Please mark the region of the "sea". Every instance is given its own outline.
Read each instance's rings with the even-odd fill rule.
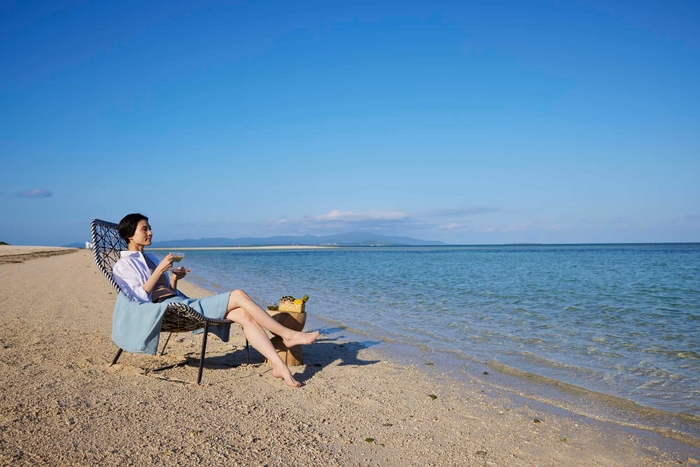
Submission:
[[[187,279],[216,293],[241,288],[263,306],[275,304],[282,295],[307,296],[308,324],[320,330],[343,329],[359,341],[420,365],[439,367],[464,380],[478,378],[504,390],[586,416],[676,437],[700,447],[700,243],[686,244],[499,245],[490,246],[350,247],[319,249],[289,249],[187,250],[182,264],[192,269]]]

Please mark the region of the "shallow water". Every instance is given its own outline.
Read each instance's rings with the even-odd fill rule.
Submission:
[[[353,248],[314,250],[234,250],[188,251],[182,264],[193,269],[189,279],[216,292],[242,287],[261,304],[274,304],[281,295],[311,295],[307,311],[348,327],[372,339],[408,345],[459,364],[480,362],[524,372],[633,402],[668,413],[700,417],[700,244],[654,244],[646,245],[587,245]]]

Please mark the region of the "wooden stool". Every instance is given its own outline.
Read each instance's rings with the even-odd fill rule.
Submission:
[[[273,345],[281,359],[289,366],[303,365],[303,354],[302,347],[299,345],[289,348],[285,346],[281,337],[275,335],[271,340]],[[295,313],[293,312],[284,312],[268,311],[274,319],[284,326],[295,331],[303,331],[307,316],[306,312]]]

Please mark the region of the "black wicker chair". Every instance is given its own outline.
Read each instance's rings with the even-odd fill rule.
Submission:
[[[234,323],[226,319],[215,319],[207,318],[188,306],[180,303],[172,303],[167,306],[164,314],[161,328],[161,332],[170,332],[160,352],[162,357],[172,333],[193,331],[199,329],[204,329],[197,381],[200,385],[203,371],[203,365],[206,349],[209,326]],[[93,253],[96,264],[117,292],[121,291],[112,274],[112,268],[120,257],[120,252],[127,249],[127,243],[118,235],[118,224],[97,219],[93,219],[91,223],[91,233]],[[119,348],[111,364],[115,365],[123,350]],[[249,363],[249,344],[246,339],[246,362]]]

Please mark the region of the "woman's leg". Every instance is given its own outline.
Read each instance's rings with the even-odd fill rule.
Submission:
[[[241,290],[235,290],[230,293],[226,316],[229,320],[229,313],[239,308],[241,308],[249,314],[250,318],[263,328],[281,337],[286,347],[292,347],[297,345],[308,344],[312,343],[319,335],[318,331],[309,333],[294,331],[282,325],[275,320],[265,311],[256,304],[246,293]]]
[[[283,379],[288,386],[295,387],[299,387],[300,383],[294,379],[289,369],[279,356],[273,346],[270,340],[262,327],[251,317],[249,313],[242,308],[237,308],[227,313],[226,317],[242,326],[244,334],[249,343],[265,357],[272,364],[272,376]]]

